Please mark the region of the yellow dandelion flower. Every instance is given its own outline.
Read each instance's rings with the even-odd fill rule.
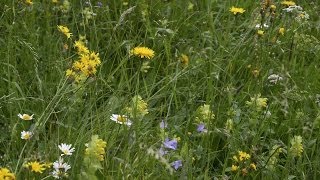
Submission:
[[[281,4],[287,6],[292,6],[296,5],[295,2],[291,1],[282,1]]]
[[[232,6],[229,10],[231,12],[235,15],[239,13],[240,14],[244,13],[246,11],[242,8],[240,8]]]
[[[136,47],[130,51],[130,54],[133,55],[137,56],[141,58],[145,58],[149,59],[153,58],[155,54],[153,50],[147,47]]]
[[[16,178],[13,172],[12,174],[9,169],[5,168],[1,168],[0,171],[0,180],[15,180]]]
[[[36,161],[32,162],[30,162],[25,165],[26,168],[30,168],[31,171],[38,173],[41,173],[39,174],[44,173],[42,172],[46,169],[47,165],[46,164],[42,164]]]
[[[231,171],[233,171],[233,172],[238,170],[239,168],[239,166],[233,165],[232,164]]]
[[[65,35],[66,35],[68,39],[72,36],[72,32],[71,34],[70,31],[67,27],[60,25],[57,26],[59,31]]]
[[[276,10],[276,6],[275,5],[271,5],[270,8],[273,12],[274,11]]]

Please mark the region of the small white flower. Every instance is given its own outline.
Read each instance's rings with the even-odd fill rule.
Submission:
[[[55,169],[51,174],[54,178],[59,179],[62,177],[66,177],[69,175],[67,173],[59,170],[60,169]]]
[[[282,77],[276,74],[270,74],[272,75],[268,76],[268,79],[270,83],[277,84],[278,81],[282,81],[284,79]]]
[[[71,169],[71,166],[68,164],[64,162],[63,158],[59,157],[59,160],[58,160],[53,163],[53,167],[56,171],[60,171],[60,169],[64,169],[64,172],[69,171],[67,170]]]
[[[26,120],[32,120],[33,119],[33,115],[35,114],[32,114],[31,116],[27,114],[20,114],[19,112],[18,116],[20,119],[28,121]]]
[[[268,28],[269,26],[269,25],[265,23],[264,23],[262,27],[261,24],[257,24],[255,27],[258,29],[263,28],[261,27]]]
[[[31,138],[33,134],[32,132],[28,131],[22,131],[21,134],[21,139],[23,139],[27,140]]]
[[[72,146],[72,144],[68,144],[70,145],[63,143],[60,145],[58,145],[59,149],[64,153],[60,155],[62,156],[65,155],[72,155],[72,154],[75,150],[75,148],[71,148]]]
[[[111,120],[116,122],[117,123],[122,124],[126,124],[124,125],[130,126],[132,125],[132,121],[129,120],[127,116],[124,115],[112,114],[112,116],[110,116],[110,118]]]

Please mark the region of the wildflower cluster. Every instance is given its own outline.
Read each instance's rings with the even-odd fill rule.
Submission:
[[[14,174],[15,173],[10,172],[10,170],[6,168],[0,168],[0,180],[15,180],[16,178]]]
[[[90,51],[85,45],[85,43],[83,39],[79,39],[81,40],[75,41],[74,46],[76,49],[79,56],[79,59],[77,60],[73,63],[71,68],[67,69],[66,74],[66,75],[70,80],[74,80],[77,83],[83,82],[86,79],[95,75],[97,71],[97,67],[101,64],[101,59],[100,61],[99,53],[93,52],[95,51]]]
[[[289,150],[290,154],[294,157],[301,157],[302,151],[303,153],[302,137],[300,136],[294,136],[291,140],[290,142],[291,146]]]
[[[208,129],[207,131],[206,126],[211,123],[212,123],[212,121],[215,117],[215,115],[212,110],[211,112],[210,105],[205,104],[199,107],[198,108],[196,114],[195,122],[197,123],[197,131],[200,133],[204,133],[208,132]]]
[[[231,171],[236,173],[241,172],[242,175],[245,176],[250,172],[248,171],[256,171],[257,168],[255,163],[251,162],[250,158],[251,158],[250,154],[247,153],[242,151],[238,151],[238,154],[233,156],[233,163],[231,167]]]
[[[246,101],[246,105],[250,106],[248,107],[252,107],[252,108],[257,110],[258,111],[262,110],[262,109],[267,107],[267,100],[269,99],[265,98],[261,98],[261,94],[259,94],[255,95],[256,96],[250,98],[250,101]]]
[[[83,164],[83,168],[80,175],[80,179],[96,179],[96,178],[95,174],[97,170],[102,169],[101,162],[102,161],[104,160],[105,152],[105,148],[107,143],[101,139],[99,139],[98,135],[93,135],[90,142],[86,144],[86,148],[85,150]]]
[[[149,113],[148,108],[148,104],[144,101],[140,95],[137,95],[132,98],[130,106],[125,108],[125,110],[131,117],[135,117],[141,119],[146,115]]]
[[[54,162],[53,165],[53,172],[51,172],[52,177],[59,179],[64,177],[68,177],[68,174],[67,171],[72,168],[71,167],[68,163],[64,162],[65,160],[61,157],[65,155],[67,156],[71,156],[75,149],[76,148],[72,148],[72,144],[68,144],[62,143],[59,145],[58,146],[59,150],[63,152],[62,153],[59,158],[59,159]]]
[[[33,136],[33,132],[31,131],[27,131],[23,130],[21,133],[21,139],[28,140]],[[20,114],[19,112],[18,116],[21,120],[25,121],[29,121],[33,120],[33,118],[34,114],[31,115],[27,114]]]

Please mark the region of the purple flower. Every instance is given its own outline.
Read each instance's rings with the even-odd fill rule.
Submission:
[[[98,1],[97,4],[98,7],[102,7],[103,6],[102,2]]]
[[[163,119],[160,123],[160,128],[163,129],[167,128],[167,124]]]
[[[172,167],[176,170],[180,167],[182,167],[182,161],[180,160],[178,160],[173,162],[172,161],[171,166],[174,166]]]
[[[176,150],[177,148],[177,140],[176,139],[170,140],[168,139],[170,138],[166,138],[164,142],[163,143],[164,147],[170,149]]]
[[[204,123],[200,123],[199,125],[198,123],[197,131],[201,133],[202,132],[206,133],[207,131],[207,129],[205,129],[205,124]]]

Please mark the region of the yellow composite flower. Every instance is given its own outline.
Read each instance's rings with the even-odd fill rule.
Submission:
[[[232,171],[237,171],[239,167],[235,165],[232,165],[231,170]]]
[[[155,52],[151,49],[147,47],[137,47],[133,48],[130,52],[131,55],[133,55],[137,56],[141,58],[145,58],[150,59],[154,57],[155,56]]]
[[[189,62],[189,57],[187,55],[183,54],[181,54],[180,61],[184,67],[188,66]]]
[[[5,168],[0,168],[0,180],[15,180],[16,178],[13,172],[12,174],[9,169]]]
[[[19,112],[18,117],[21,119],[27,121],[29,121],[33,119],[33,115],[35,114],[30,115],[26,114],[20,114]]]
[[[25,165],[26,168],[29,168],[30,166],[30,170],[37,173],[41,173],[39,174],[43,173],[44,169],[45,170],[47,166],[47,164],[42,164],[36,161],[32,162],[30,162]]]
[[[251,169],[256,170],[257,169],[255,163],[251,163],[250,166]]]
[[[72,35],[72,32],[71,34],[69,28],[61,25],[59,25],[57,26],[59,31],[63,33],[63,34],[67,36],[68,40]]]
[[[231,12],[235,15],[239,13],[240,14],[244,13],[246,11],[242,8],[240,8],[232,6],[229,10]]]
[[[279,32],[278,30],[279,34],[284,35],[285,29],[286,28],[279,28]]]
[[[281,4],[287,6],[292,6],[296,5],[294,1],[282,1]]]
[[[239,159],[241,161],[250,159],[251,156],[245,152],[241,151],[238,151]]]
[[[26,2],[25,0],[26,4],[31,5],[33,4],[32,0],[26,0]]]
[[[264,31],[262,30],[258,30],[257,33],[259,36],[263,36],[264,35]]]

